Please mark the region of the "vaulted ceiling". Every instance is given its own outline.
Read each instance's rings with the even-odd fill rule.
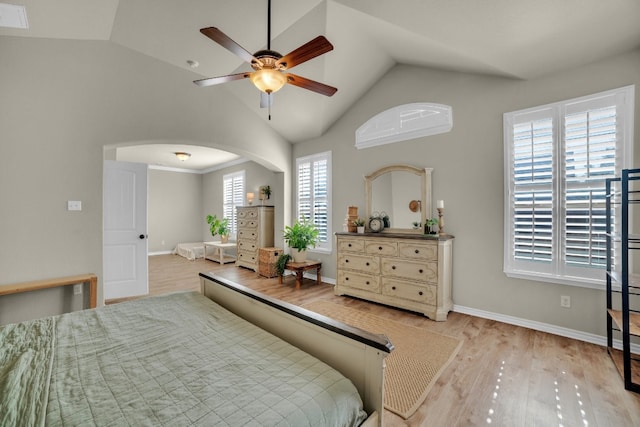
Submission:
[[[535,78],[640,47],[640,0],[403,0],[383,1],[361,0],[272,0],[272,49],[285,54],[319,35],[324,35],[334,46],[335,50],[295,67],[296,74],[337,87],[339,91],[331,98],[289,85],[276,93],[269,124],[286,139],[294,143],[320,136],[395,64],[399,63],[523,79]],[[201,34],[199,28],[216,26],[251,53],[267,47],[267,0],[55,0],[4,0],[14,4],[25,4],[29,23],[28,30],[0,28],[0,35],[72,39],[108,40],[178,67],[193,70],[193,80],[252,70],[247,63]],[[259,107],[260,93],[247,79],[202,89],[202,91],[228,90],[266,121],[269,114]],[[200,65],[193,69],[186,61],[197,61]]]

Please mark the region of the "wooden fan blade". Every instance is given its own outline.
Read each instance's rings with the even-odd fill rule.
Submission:
[[[252,73],[250,72],[246,72],[244,73],[240,73],[229,75],[217,77],[209,78],[202,79],[194,81],[195,84],[201,87],[211,86],[232,81],[239,80],[245,78],[249,78]]]
[[[237,55],[245,61],[249,63],[256,62],[262,66],[263,64],[259,60],[216,27],[200,28],[201,33],[233,53]]]
[[[287,79],[287,83],[309,90],[328,96],[332,96],[338,89],[334,87],[323,84],[306,78],[291,74],[286,74]]]
[[[319,36],[303,45],[279,59],[275,64],[276,66],[286,70],[330,51],[335,47],[323,36]]]

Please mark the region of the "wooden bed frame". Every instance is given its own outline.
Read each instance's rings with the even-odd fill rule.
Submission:
[[[376,335],[282,301],[275,299],[211,273],[200,273],[201,288],[202,294],[248,321],[257,325],[330,365],[352,381],[362,398],[365,410],[369,416],[362,426],[383,426],[383,397],[385,358],[394,349],[391,343],[384,335]]]

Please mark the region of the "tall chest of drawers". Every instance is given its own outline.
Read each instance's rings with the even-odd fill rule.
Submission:
[[[237,253],[236,266],[240,266],[252,269],[257,272],[259,267],[259,248],[264,247],[274,247],[274,206],[246,206],[237,208],[237,219],[238,223],[237,240]]]
[[[376,233],[359,234],[351,233],[337,233],[337,280],[335,288],[335,295],[348,295],[388,305],[422,313],[433,320],[444,321],[453,307],[452,296],[452,250],[453,236],[435,238],[426,236]]]

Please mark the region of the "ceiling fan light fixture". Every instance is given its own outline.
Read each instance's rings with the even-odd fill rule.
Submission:
[[[174,154],[179,160],[183,162],[187,160],[191,157],[191,154],[186,152],[175,152]]]
[[[286,84],[287,80],[286,76],[282,72],[275,69],[264,68],[251,73],[250,79],[252,82],[259,90],[268,94],[276,92],[282,88]]]

